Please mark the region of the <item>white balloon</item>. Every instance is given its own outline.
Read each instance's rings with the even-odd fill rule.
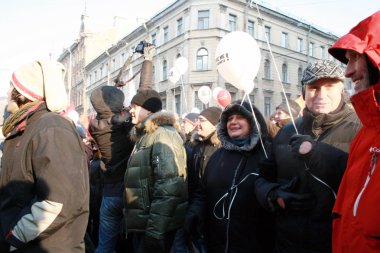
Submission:
[[[211,99],[212,95],[212,94],[211,90],[209,86],[201,86],[198,91],[198,98],[203,102],[201,103],[208,104]]]
[[[213,99],[217,101],[217,96],[219,92],[223,90],[223,88],[219,87],[215,87],[212,92],[212,95]]]
[[[185,73],[186,73],[186,72],[188,68],[188,62],[187,58],[183,57],[178,57],[180,58],[177,58],[174,64],[174,68],[175,66],[179,71],[179,72],[181,75]]]
[[[261,54],[258,45],[253,37],[247,33],[239,31],[235,31],[225,35],[219,43],[216,50],[216,62],[218,71],[223,78],[237,88],[244,91],[253,89],[253,81],[257,74],[261,59]]]
[[[176,84],[180,78],[181,76],[180,72],[179,71],[176,67],[172,67],[169,71],[169,73],[168,77],[169,81],[173,84]]]

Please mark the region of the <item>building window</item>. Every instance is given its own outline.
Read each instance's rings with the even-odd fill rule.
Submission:
[[[94,73],[95,82],[96,81],[98,80],[98,75],[96,70]]]
[[[314,56],[314,44],[315,43],[311,42],[309,44],[309,56]]]
[[[200,48],[197,52],[196,66],[196,70],[207,70],[208,68],[208,51],[204,48]]]
[[[116,68],[116,60],[114,57],[112,60],[111,70],[114,71]]]
[[[265,34],[268,41],[269,42],[271,42],[271,27],[267,26],[265,26],[264,30],[265,28]]]
[[[195,97],[194,102],[194,106],[200,110],[200,111],[203,110],[203,104],[201,100],[199,99],[198,95],[198,91],[195,91],[194,94],[194,99]]]
[[[232,31],[236,31],[237,27],[237,17],[234,15],[230,14],[229,17],[229,31],[234,32]]]
[[[165,110],[166,110],[167,106],[166,105],[167,99],[166,92],[161,92],[160,95],[162,103],[162,109]]]
[[[288,33],[282,32],[281,39],[281,46],[285,48],[288,48]]]
[[[321,46],[320,49],[320,53],[321,59],[325,59],[326,57],[326,51],[324,46]]]
[[[103,74],[103,67],[100,67],[100,77],[101,79],[104,75]]]
[[[176,113],[179,115],[181,115],[181,96],[180,94],[176,94],[175,97],[175,105]]]
[[[269,117],[271,114],[271,97],[264,97],[264,113],[266,117]]]
[[[151,39],[151,43],[157,46],[156,33],[154,33],[153,35],[152,33]]]
[[[209,11],[207,10],[200,10],[202,11],[198,11],[198,29],[208,29],[209,27]]]
[[[163,61],[162,72],[163,80],[167,80],[167,61],[165,60]]]
[[[299,67],[298,70],[298,84],[301,85],[303,84],[301,82],[302,78],[303,72],[301,67]]]
[[[269,60],[267,58],[264,63],[264,78],[270,80],[271,78],[271,65]]]
[[[288,73],[288,69],[287,64],[284,63],[282,66],[282,79],[283,83],[289,83]]]
[[[247,31],[253,38],[254,36],[254,21],[248,20],[247,27]]]
[[[183,18],[181,18],[177,20],[177,36],[182,34],[183,32]]]
[[[164,34],[163,37],[164,35],[163,41],[164,43],[168,42],[169,38],[169,29],[167,25],[165,28],[164,26],[163,33]]]
[[[303,39],[301,38],[297,38],[297,51],[302,53],[303,51]]]

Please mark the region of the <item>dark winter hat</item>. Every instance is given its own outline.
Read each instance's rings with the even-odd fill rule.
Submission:
[[[184,120],[186,120],[193,124],[195,124],[199,115],[198,113],[188,113],[184,118]]]
[[[293,100],[288,100],[289,105],[290,109],[291,112],[293,117],[297,117],[298,116],[301,109],[301,108],[298,103]],[[276,107],[276,110],[279,109],[288,114],[289,116],[290,114],[286,102],[284,102],[282,103]]]
[[[205,109],[199,114],[202,116],[206,118],[209,122],[215,126],[218,122],[222,111],[221,108],[217,107],[210,107]]]
[[[345,78],[343,69],[336,63],[332,61],[328,60],[317,60],[317,61],[313,63],[309,63],[305,70],[304,69],[303,75],[301,81],[302,85],[306,85],[314,82],[320,79],[337,79],[343,81],[344,81]]]
[[[121,90],[114,86],[103,86],[97,88],[92,92],[90,96],[90,100],[96,112],[100,113],[104,113],[110,111],[115,113],[121,111],[123,107],[124,99],[124,94]]]
[[[161,98],[158,92],[152,89],[145,89],[143,90],[139,90],[136,95],[132,98],[131,103],[131,104],[135,104],[142,107],[147,110],[153,113],[157,112],[161,110],[162,110],[162,103]]]

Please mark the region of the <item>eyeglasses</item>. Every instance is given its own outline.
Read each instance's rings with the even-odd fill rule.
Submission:
[[[203,123],[209,120],[206,120],[208,119],[203,118],[197,118],[197,122]]]

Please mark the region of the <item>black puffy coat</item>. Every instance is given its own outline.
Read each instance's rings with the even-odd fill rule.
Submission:
[[[260,141],[260,135],[251,113],[249,104],[244,103],[244,107],[236,104],[226,109],[222,114],[217,130],[222,147],[215,151],[209,160],[198,191],[192,203],[189,208],[185,222],[185,230],[189,230],[192,220],[198,220],[198,226],[204,224],[204,234],[208,253],[231,252],[235,253],[246,252],[271,252],[273,235],[272,233],[273,217],[261,207],[255,197],[254,188],[257,175],[258,162],[265,158],[265,153]],[[228,136],[226,127],[228,116],[236,113],[241,114],[248,118],[253,130],[249,137],[249,141],[242,146],[235,145]],[[267,132],[264,119],[260,112],[253,105],[262,133],[264,143],[267,137]]]
[[[310,154],[302,159],[294,156],[289,147],[289,140],[295,133],[294,126],[290,123],[283,127],[273,141],[271,157],[260,165],[260,175],[256,183],[256,194],[261,204],[266,208],[271,209],[268,199],[269,192],[298,176],[299,183],[294,190],[295,193],[304,194],[311,194],[316,204],[308,211],[300,212],[285,209],[277,212],[276,223],[276,252],[331,252],[331,212],[337,191],[346,166],[349,148],[351,142],[361,125],[354,111],[348,105],[343,104],[341,109],[337,113],[323,114],[314,117],[306,107],[304,111],[304,116],[295,122],[299,134],[310,135],[316,142]]]

